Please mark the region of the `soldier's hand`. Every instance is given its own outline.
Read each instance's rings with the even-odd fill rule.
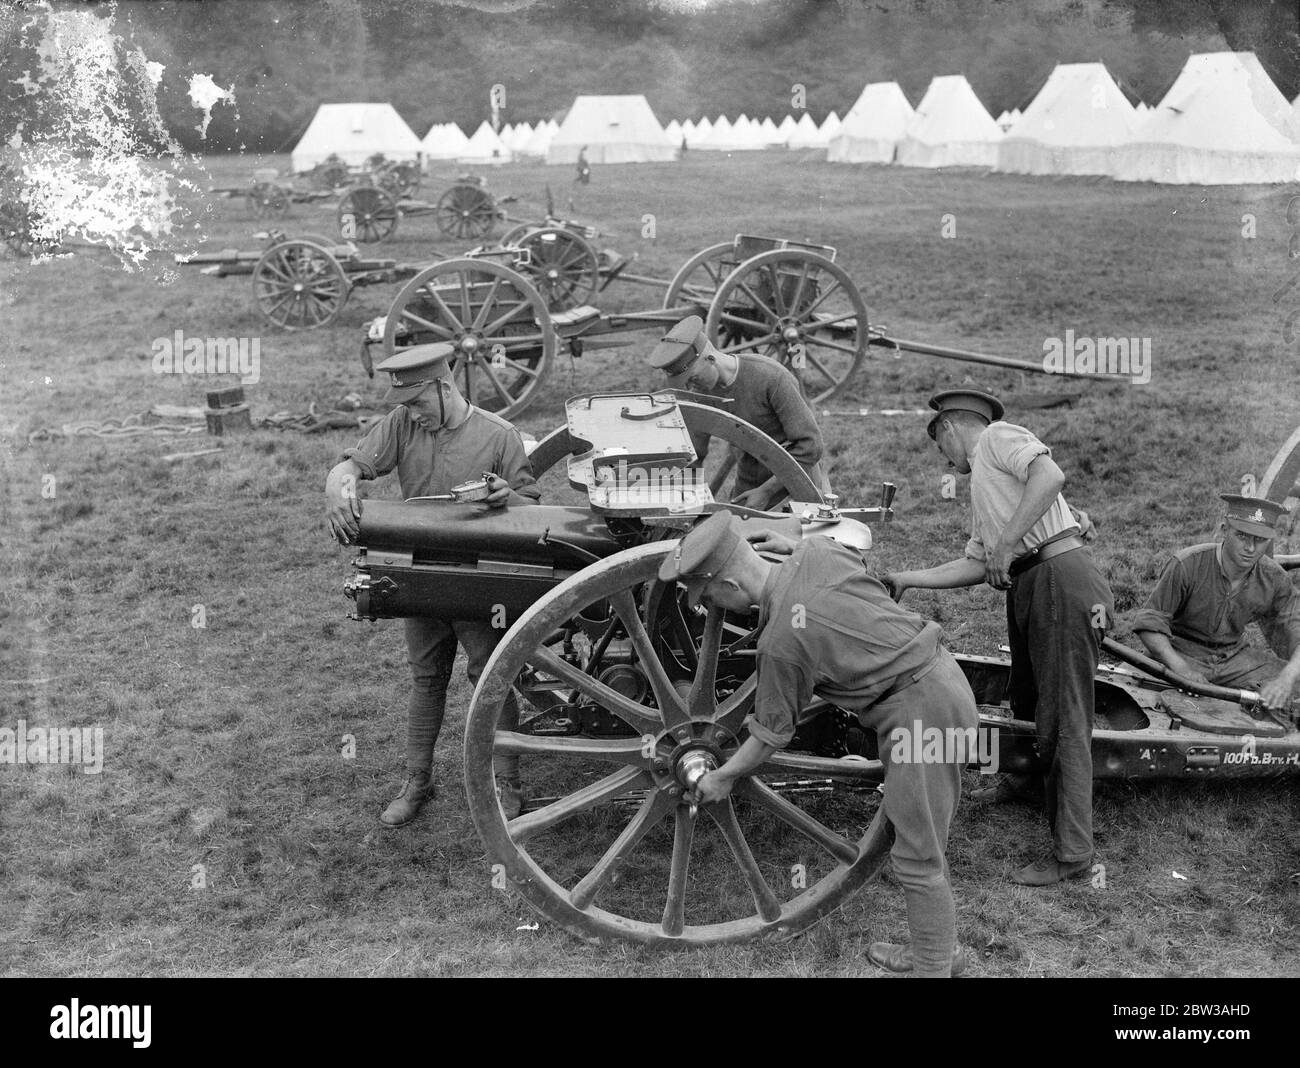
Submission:
[[[1271,709],[1281,709],[1287,707],[1294,687],[1294,680],[1288,673],[1284,672],[1260,688],[1260,698],[1265,707]]]
[[[327,519],[332,535],[343,545],[353,544],[360,531],[361,503],[356,490],[355,480],[350,476],[345,476],[338,491],[327,495]]]
[[[985,574],[987,583],[993,588],[1001,590],[1009,589],[1011,584],[1009,569],[1013,559],[1011,549],[1000,544],[995,544],[987,549],[985,564]]]
[[[757,552],[779,555],[790,555],[798,545],[798,541],[766,528],[746,532],[746,538]]]
[[[1080,535],[1086,543],[1091,543],[1097,538],[1097,528],[1086,511],[1070,506],[1070,510],[1074,519],[1080,528]]]
[[[772,496],[760,487],[755,487],[732,498],[731,503],[739,506],[761,511],[766,510]]]
[[[696,785],[695,794],[696,799],[700,805],[715,803],[727,798],[731,792],[735,782],[728,776],[722,775],[719,769],[704,775]]]
[[[886,588],[895,602],[900,602],[903,596],[909,587],[901,580],[900,576],[893,572],[889,572],[880,577],[880,581]]]
[[[508,482],[500,476],[495,474],[487,474],[489,494],[482,502],[491,508],[504,508],[508,506],[511,488]]]

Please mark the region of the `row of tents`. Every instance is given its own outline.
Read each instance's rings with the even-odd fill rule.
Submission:
[[[778,147],[826,150],[830,162],[895,164],[920,167],[973,166],[1037,175],[1101,175],[1120,180],[1199,184],[1273,183],[1300,180],[1300,101],[1291,106],[1252,52],[1193,54],[1158,105],[1131,104],[1102,63],[1059,64],[1024,111],[1003,112],[995,121],[963,75],[936,76],[914,109],[897,82],[869,83],[842,121],[833,111],[820,126],[806,113],[776,123],[770,118],[672,120],[663,128],[643,95],[579,96],[562,120],[508,125],[498,132],[486,121],[468,138],[454,123],[434,124],[421,141],[389,104],[322,104],[292,155],[294,171],[307,170],[333,153],[356,165],[380,151],[390,159],[421,158],[475,164],[505,163],[517,157],[540,158],[551,164],[574,164],[582,154],[592,164],[674,160],[683,149],[729,152]]]
[[[1290,105],[1252,52],[1193,54],[1158,105],[1132,105],[1102,63],[1059,64],[1022,115],[1004,113],[995,121],[962,75],[935,78],[914,110],[896,82],[869,84],[843,121],[840,134],[827,149],[831,162],[872,162],[924,167],[975,165],[1008,172],[1041,175],[1100,175],[1118,180],[1209,185],[1300,181],[1300,100]]]

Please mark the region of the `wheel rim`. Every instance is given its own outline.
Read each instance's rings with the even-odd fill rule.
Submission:
[[[710,306],[721,284],[736,265],[733,242],[725,242],[705,249],[693,256],[679,269],[670,282],[663,303],[663,308],[673,308],[688,304],[695,304],[702,310]]]
[[[438,203],[435,214],[437,224],[441,232],[458,240],[479,240],[492,230],[497,218],[495,202],[487,192],[476,185],[459,184],[453,186],[443,194]]]
[[[499,243],[501,247],[510,247],[531,230],[537,224],[528,223],[517,225],[507,230],[500,239]]]
[[[764,465],[786,493],[799,501],[822,502],[822,495],[803,469],[779,443],[732,413],[712,406],[678,399],[678,406],[690,432],[707,434],[734,446]],[[562,460],[578,452],[585,452],[590,445],[570,437],[567,424],[559,426],[542,438],[529,456],[530,465],[535,478],[539,479]]]
[[[386,355],[411,345],[447,341],[457,348],[451,366],[458,384],[469,402],[509,419],[523,411],[535,397],[548,372],[556,341],[544,301],[527,279],[515,270],[487,260],[460,258],[433,265],[412,278],[395,298],[386,320],[384,343]]]
[[[1300,551],[1300,444],[1300,428],[1297,428],[1274,456],[1255,491],[1259,496],[1285,505],[1291,512],[1280,521],[1278,532],[1272,544],[1273,554],[1293,554]],[[1290,654],[1290,636],[1280,621],[1263,625],[1265,636],[1274,653],[1285,660]]]
[[[555,311],[573,308],[587,303],[595,294],[599,281],[599,262],[596,253],[581,236],[559,227],[545,227],[533,230],[518,240],[519,247],[529,249],[529,263],[525,270],[547,304],[548,309]]]
[[[715,944],[797,933],[836,908],[883,865],[890,843],[880,811],[858,840],[834,830],[754,777],[739,781],[735,793],[751,804],[743,825],[731,800],[705,808],[693,819],[684,801],[684,770],[694,758],[720,763],[735,749],[742,719],[753,701],[753,676],[720,700],[717,667],[724,625],[723,612],[711,609],[702,624],[693,684],[673,686],[637,602],[675,542],[637,546],[593,565],[562,583],[523,613],[495,650],[476,689],[466,727],[465,778],[472,817],[492,862],[518,894],[550,918],[585,939],[622,938],[651,943]],[[514,732],[498,731],[502,703],[521,671],[549,676],[622,724],[622,735],[550,737],[528,732],[528,722]],[[580,616],[626,635],[618,641],[636,651],[624,667],[640,669],[642,699],[601,683],[574,663],[559,635]],[[494,793],[494,757],[522,755],[528,781],[560,782],[568,793],[508,822]],[[600,826],[597,807],[630,791],[645,792],[625,827]],[[804,853],[786,843],[755,856],[749,843],[761,818],[783,831],[796,830]],[[778,752],[760,773],[822,766],[819,759]],[[573,859],[573,850],[599,849],[602,835],[613,840],[595,862]],[[665,822],[672,827],[672,848],[652,857],[653,837],[663,836]],[[792,856],[806,869],[804,885],[789,879]],[[717,827],[717,838],[706,842],[699,831]],[[691,873],[699,867],[707,871],[691,889]],[[826,764],[853,773],[848,762],[822,761]],[[645,890],[657,886],[658,894],[647,901]],[[807,840],[819,847],[814,855],[806,851]]]
[[[400,214],[395,201],[388,191],[376,186],[361,186],[348,191],[340,200],[338,215],[341,238],[367,244],[386,241],[396,230]],[[355,230],[350,236],[349,229]]]
[[[819,255],[801,250],[772,250],[745,261],[723,281],[711,304],[706,324],[710,339],[724,351],[756,353],[775,358],[792,371],[812,404],[828,401],[845,389],[865,358],[869,332],[866,306],[854,282],[842,268]]]
[[[291,240],[268,247],[257,264],[253,275],[255,298],[263,315],[276,326],[288,330],[314,329],[328,324],[336,318],[346,299],[348,288],[347,278],[338,261],[322,246],[309,241]]]

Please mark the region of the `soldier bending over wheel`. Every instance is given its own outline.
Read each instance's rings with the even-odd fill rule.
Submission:
[[[700,779],[696,796],[705,805],[725,799],[738,779],[755,771],[776,750],[790,744],[803,711],[816,695],[857,714],[863,726],[876,732],[885,769],[884,813],[895,829],[892,865],[905,894],[911,945],[873,943],[868,957],[886,969],[928,977],[947,977],[965,969],[965,956],[956,942],[955,906],[945,864],[946,843],[960,794],[961,759],[947,751],[942,761],[901,762],[890,758],[894,744],[928,728],[974,732],[978,723],[974,694],[954,659],[940,644],[940,627],[895,604],[882,584],[866,572],[864,559],[857,551],[819,535],[795,543],[773,532],[760,530],[751,535],[762,549],[791,553],[781,564],[767,563],[741,535],[736,518],[720,511],[687,533],[674,556],[664,561],[659,578],[684,582],[689,601],[734,611],[760,610],[757,656],[758,681],[753,713],[744,721],[750,735],[724,765]]]
[[[734,400],[726,409],[780,443],[824,493],[829,488],[819,463],[823,453],[823,441],[815,414],[805,399],[796,377],[773,359],[752,353],[723,353],[708,340],[701,317],[691,315],[674,326],[651,352],[650,364],[665,373],[670,387]],[[785,496],[782,484],[769,470],[753,458],[742,453],[737,458],[732,503],[759,510],[769,510]],[[721,469],[710,484],[711,492],[717,493],[729,470],[729,464]],[[708,450],[708,438],[692,440],[702,461]]]
[[[328,474],[326,490],[330,528],[341,544],[352,544],[359,532],[360,504],[355,490],[357,479],[375,479],[397,468],[401,491],[406,498],[448,493],[452,486],[493,471],[485,506],[491,508],[536,504],[540,498],[519,433],[510,423],[469,403],[456,386],[448,361],[454,350],[450,344],[440,343],[411,347],[375,366],[391,375],[392,387],[384,399],[399,406],[376,423]],[[413,682],[407,720],[407,778],[401,791],[379,818],[387,828],[409,823],[435,792],[432,776],[433,752],[441,726],[457,642],[466,650],[470,683],[476,682],[503,632],[480,620],[453,622],[421,618],[404,619]],[[502,759],[496,784],[508,819],[518,815],[522,805],[517,758]],[[518,710],[510,694],[502,723],[508,729],[517,723]]]
[[[1282,505],[1266,499],[1225,494],[1220,497],[1227,503],[1221,541],[1192,546],[1174,553],[1145,604],[1135,615],[1131,627],[1153,655],[1175,672],[1197,682],[1257,690],[1266,708],[1284,708],[1300,679],[1300,597],[1286,572],[1264,552],[1273,538],[1277,519],[1288,512]],[[1252,621],[1280,626],[1286,634],[1290,660],[1284,661],[1269,651],[1250,647],[1245,640],[1244,629]]]

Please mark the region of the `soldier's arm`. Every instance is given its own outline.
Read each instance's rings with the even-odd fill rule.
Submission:
[[[881,580],[890,591],[895,600],[899,600],[908,588],[944,589],[974,586],[986,580],[986,570],[984,562],[970,557],[963,557],[931,568],[886,573]]]
[[[771,656],[761,656],[754,711],[745,721],[749,736],[737,752],[718,769],[705,775],[697,785],[696,794],[701,803],[712,803],[727,798],[738,780],[756,769],[777,750],[788,745],[794,737],[798,713],[813,699],[813,679],[803,665]]]
[[[790,377],[783,380],[782,386],[773,391],[770,401],[781,425],[786,451],[806,469],[821,460],[824,450],[823,438],[814,413],[800,391],[796,380]]]
[[[986,578],[990,585],[1000,590],[1010,586],[1009,568],[1014,559],[1015,550],[1027,533],[1052,505],[1064,486],[1065,478],[1058,465],[1047,454],[1040,454],[1029,464],[1027,481],[1018,506],[999,535],[996,544],[987,547]]]
[[[519,434],[513,430],[506,437],[498,463],[497,474],[502,481],[494,484],[494,490],[487,500],[488,505],[495,507],[533,505],[539,503],[540,493]]]
[[[1140,630],[1135,632],[1151,654],[1162,663],[1176,673],[1194,682],[1207,682],[1208,680],[1203,670],[1194,662],[1178,653],[1171,643],[1169,636],[1158,631]]]
[[[1168,562],[1143,606],[1132,617],[1131,628],[1143,644],[1153,656],[1172,670],[1195,681],[1206,681],[1203,671],[1193,662],[1179,653],[1171,644],[1172,619],[1178,615],[1186,601],[1190,584],[1186,571],[1179,559],[1175,557]]]

